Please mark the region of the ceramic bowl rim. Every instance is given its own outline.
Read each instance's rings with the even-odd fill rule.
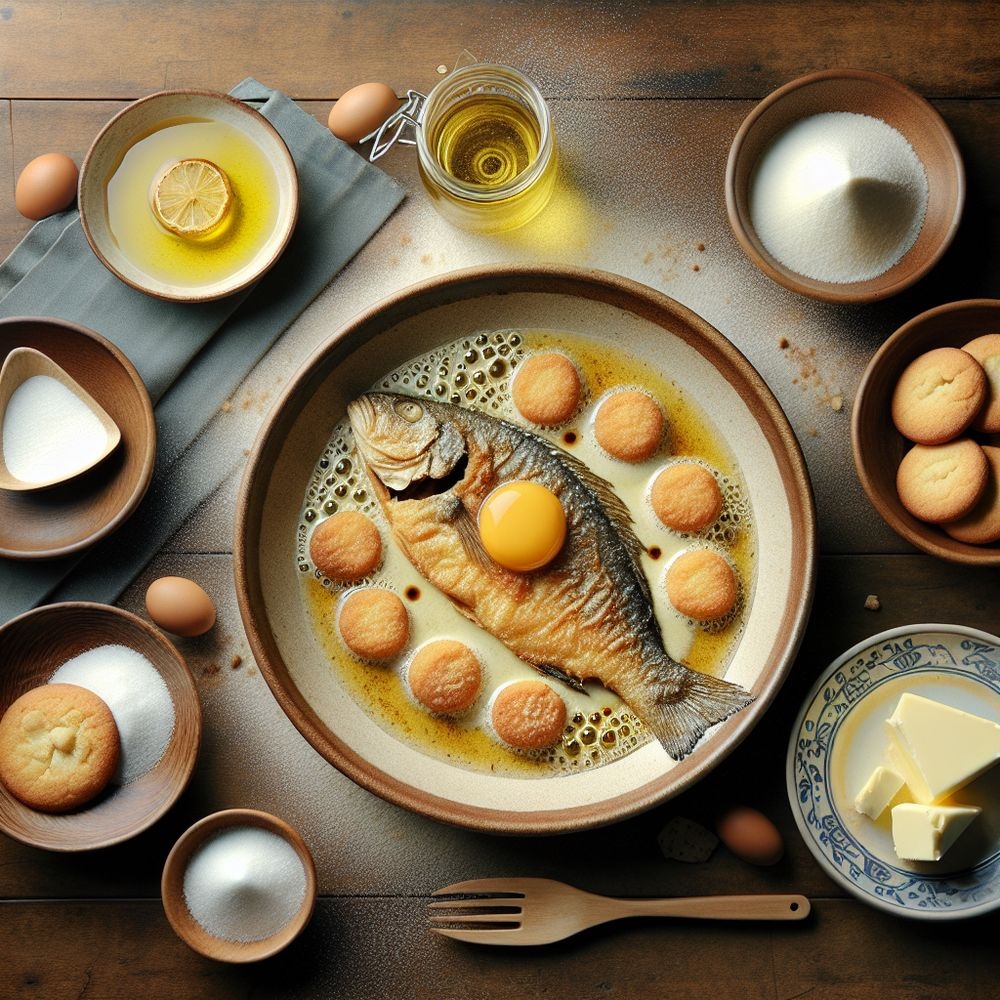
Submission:
[[[265,598],[257,568],[259,538],[254,535],[255,506],[263,500],[266,484],[258,481],[257,470],[272,445],[280,423],[301,392],[311,392],[329,373],[322,366],[342,357],[359,333],[374,325],[381,332],[435,305],[446,305],[487,294],[516,290],[550,294],[554,281],[561,281],[560,294],[571,294],[567,289],[591,289],[591,298],[623,308],[626,301],[649,315],[683,315],[728,360],[740,359],[742,373],[760,393],[758,397],[782,446],[787,488],[795,493],[796,544],[800,546],[802,590],[793,613],[785,605],[781,668],[770,673],[754,705],[745,710],[752,722],[736,726],[672,785],[670,795],[680,793],[711,770],[740,743],[763,715],[793,664],[804,631],[813,594],[816,569],[816,521],[811,489],[802,452],[779,403],[754,368],[732,343],[705,320],[668,296],[628,278],[597,270],[554,266],[509,265],[466,268],[407,287],[361,312],[322,344],[291,378],[263,424],[251,452],[237,502],[234,537],[234,572],[239,608],[253,654],[282,710],[318,753],[361,786],[386,799],[434,819],[489,833],[546,834],[606,825],[642,811],[665,800],[661,788],[621,796],[586,817],[575,815],[571,823],[561,809],[520,815],[498,808],[491,811],[441,798],[434,793],[414,794],[393,777],[368,766],[359,753],[321,725],[300,693],[282,681],[283,664],[270,663],[271,646],[282,660],[262,609]]]

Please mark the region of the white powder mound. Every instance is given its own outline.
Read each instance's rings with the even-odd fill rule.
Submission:
[[[905,137],[882,120],[852,112],[826,112],[800,120],[781,133],[762,156],[750,181],[749,208],[753,228],[769,253],[788,268],[809,278],[839,283],[858,282],[876,277],[895,265],[914,244],[923,224],[928,198],[927,178],[922,164]]]
[[[3,421],[3,456],[11,475],[24,482],[44,482],[68,476],[93,464],[104,454],[109,439],[104,427],[90,407],[56,379],[46,375],[36,375],[26,379],[10,396]]]
[[[174,729],[175,717],[173,702],[166,684],[159,672],[146,657],[131,648],[120,645],[105,645],[87,651],[71,659],[57,669],[50,679],[50,683],[70,683],[89,689],[102,698],[111,710],[118,728],[121,748],[117,779],[119,784],[125,784],[140,777],[157,764],[166,750]]]
[[[293,847],[280,836],[270,831],[253,827],[235,827],[219,832],[194,853],[184,874],[183,883],[184,898],[189,911],[196,921],[215,937],[238,942],[260,941],[272,936],[289,923],[299,910],[306,893],[307,877],[302,861]]]

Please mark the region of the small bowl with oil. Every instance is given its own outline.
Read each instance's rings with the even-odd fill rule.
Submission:
[[[105,266],[128,285],[155,297],[178,301],[209,301],[233,294],[257,280],[278,260],[293,232],[298,214],[298,179],[293,160],[278,131],[251,106],[228,95],[204,91],[176,90],[154,93],[127,106],[108,123],[92,143],[81,169],[78,200],[82,226],[92,249]]]

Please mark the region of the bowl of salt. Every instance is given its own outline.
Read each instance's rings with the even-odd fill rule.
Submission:
[[[221,962],[244,963],[266,959],[286,947],[304,928],[312,915],[316,894],[315,866],[310,850],[298,832],[285,821],[269,813],[252,809],[229,809],[206,816],[181,835],[168,856],[161,877],[161,894],[166,917],[179,937],[196,952]]]
[[[725,177],[727,211],[734,234],[753,264],[784,288],[827,302],[857,304],[877,301],[901,292],[925,275],[948,249],[959,224],[965,196],[964,170],[958,147],[940,115],[915,91],[885,75],[861,70],[824,70],[793,80],[769,95],[744,120],[731,146]]]

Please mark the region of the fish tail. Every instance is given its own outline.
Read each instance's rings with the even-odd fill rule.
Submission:
[[[645,698],[645,713],[642,718],[652,729],[669,755],[679,761],[689,754],[708,728],[728,718],[751,703],[753,699],[751,694],[738,685],[704,673],[680,667],[681,675],[677,675],[678,664],[673,664],[672,676],[653,680]]]

